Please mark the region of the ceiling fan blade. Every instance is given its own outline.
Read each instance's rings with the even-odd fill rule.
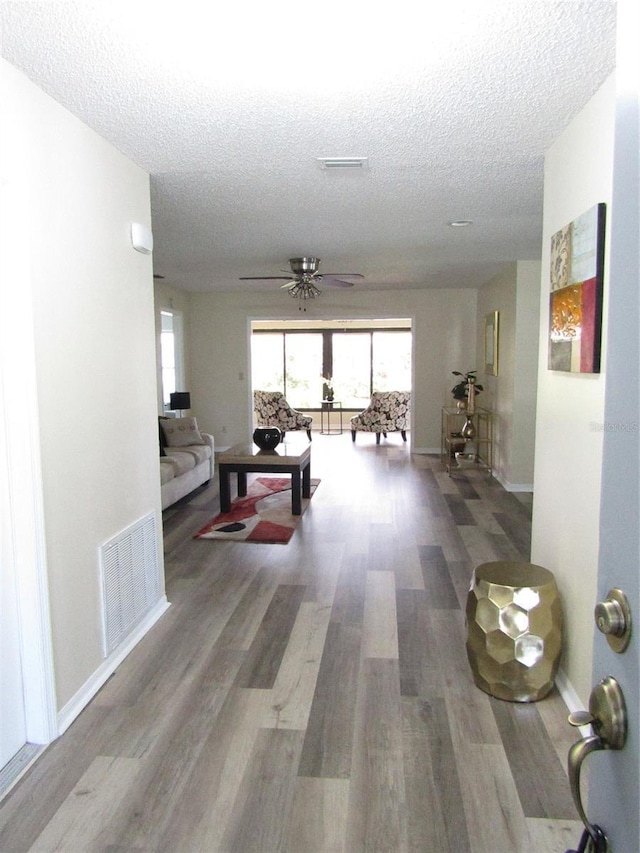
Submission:
[[[322,283],[328,286],[346,288],[353,286],[353,280],[363,279],[364,275],[357,273],[328,273],[324,274],[319,272],[320,259],[310,256],[290,259],[292,273],[276,276],[240,276],[239,281],[284,281],[280,288],[289,290],[293,295],[304,294],[306,299],[320,293],[316,285]]]
[[[239,277],[239,280],[268,281],[271,280],[285,280],[289,281],[291,278],[290,274],[289,276],[271,276],[243,277]]]
[[[365,275],[354,273],[325,273],[321,274],[325,277],[336,278],[343,278],[364,279]]]
[[[332,276],[323,275],[319,281],[324,285],[335,287],[353,287],[354,282],[348,282]]]

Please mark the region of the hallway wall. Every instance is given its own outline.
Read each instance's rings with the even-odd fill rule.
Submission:
[[[574,374],[552,371],[547,368],[549,277],[549,247],[552,234],[599,202],[611,203],[612,179],[615,84],[612,76],[572,122],[547,153],[545,164],[545,182],[542,266],[540,298],[540,339],[532,543],[532,560],[555,572],[564,603],[565,617],[565,645],[561,667],[586,708],[590,690],[593,647],[593,609],[596,594],[606,363],[604,356],[600,374]],[[608,229],[605,247],[604,330],[607,317]]]
[[[539,320],[539,299],[540,261],[522,260],[510,264],[479,291],[476,335],[477,349],[475,364],[478,368],[478,378],[484,389],[479,402],[494,412],[494,468],[496,477],[509,491],[532,491],[533,480]],[[485,315],[498,310],[498,372],[495,377],[484,373],[484,333]]]
[[[105,667],[98,546],[149,512],[160,516],[160,489],[158,476],[152,270],[150,257],[133,251],[130,238],[130,222],[150,223],[149,176],[32,83],[14,67],[1,60],[3,131],[13,155],[8,169],[30,211],[30,220],[22,222],[30,237],[23,261],[31,297],[45,533],[57,710],[67,725],[98,685],[96,674]],[[159,558],[162,562],[161,527],[158,523]]]

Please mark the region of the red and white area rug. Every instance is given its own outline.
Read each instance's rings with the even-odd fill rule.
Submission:
[[[229,512],[219,514],[195,534],[194,538],[225,540],[278,544],[285,544],[289,542],[311,499],[302,498],[302,515],[294,516],[291,512],[291,478],[258,477],[248,485],[247,496],[233,501]],[[311,496],[312,498],[321,480],[311,478]]]

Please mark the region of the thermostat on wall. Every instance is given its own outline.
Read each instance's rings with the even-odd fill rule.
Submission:
[[[132,245],[135,250],[145,254],[150,254],[153,250],[153,236],[151,230],[141,223],[131,223],[131,237]]]

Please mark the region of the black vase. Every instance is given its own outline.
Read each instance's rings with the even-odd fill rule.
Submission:
[[[265,427],[261,428],[255,428],[253,435],[253,442],[262,450],[274,450],[280,442],[281,438],[281,432],[279,428],[275,427]]]

